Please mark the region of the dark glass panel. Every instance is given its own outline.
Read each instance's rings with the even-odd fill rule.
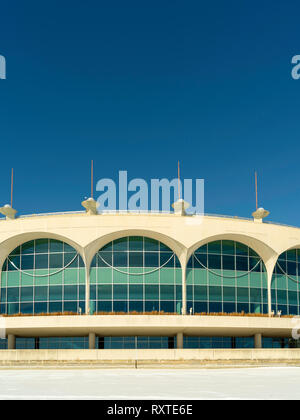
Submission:
[[[279,290],[277,290],[277,300],[278,304],[286,304],[287,302],[287,291]]]
[[[79,288],[79,300],[85,300],[86,294],[86,289],[84,285],[80,285]]]
[[[8,271],[15,271],[16,269],[20,269],[20,263],[21,257],[19,256],[10,256],[9,259],[10,261],[8,263]]]
[[[237,300],[239,303],[244,302],[249,302],[249,289],[246,287],[238,287],[237,290]]]
[[[167,313],[174,313],[176,312],[175,305],[173,301],[161,301],[160,304],[160,311]]]
[[[298,305],[298,294],[297,292],[293,292],[289,291],[288,293],[289,305]]]
[[[20,289],[17,287],[8,287],[7,290],[7,302],[11,303],[15,303],[19,301],[20,299]]]
[[[221,303],[222,299],[222,288],[218,286],[209,286],[209,300],[213,302],[214,301],[218,302],[219,300]]]
[[[143,267],[144,264],[143,259],[143,252],[130,252],[129,255],[129,266],[132,267]]]
[[[236,311],[236,304],[234,303],[224,303],[223,306],[223,312],[228,314],[233,313],[237,312]]]
[[[159,310],[159,301],[157,300],[153,301],[145,301],[145,311],[148,312],[158,312]]]
[[[131,312],[135,312],[133,311],[143,313],[144,309],[143,311],[143,301],[130,301],[129,304],[129,311]]]
[[[129,285],[129,299],[132,300],[143,300],[143,285]]]
[[[145,285],[145,299],[148,300],[159,300],[159,286],[157,285]]]
[[[113,285],[113,299],[116,300],[127,300],[128,296],[127,298],[128,290],[127,285]]]
[[[219,255],[213,255],[209,254],[208,257],[208,268],[211,269],[221,269],[221,256]]]
[[[151,252],[146,252],[145,255],[145,267],[159,267],[159,253]]]
[[[112,300],[112,285],[99,285],[97,286],[98,290],[98,300]],[[114,298],[117,299],[117,297]],[[127,287],[126,285],[125,287]]]
[[[48,269],[49,262],[48,261],[48,254],[38,254],[36,255],[35,256],[35,269]]]
[[[238,313],[242,313],[243,312],[247,314],[251,312],[250,311],[249,304],[247,303],[237,303],[237,311]]]
[[[113,311],[116,312],[128,312],[128,306],[127,301],[114,301],[113,304]]]
[[[63,251],[63,242],[56,240],[50,239],[50,243],[49,245],[51,254],[52,253],[62,253]]]
[[[78,287],[74,285],[67,285],[69,286],[64,286],[64,299],[65,301],[78,300]]]
[[[29,302],[33,301],[33,287],[22,287],[21,290],[21,301],[24,302]]]
[[[292,262],[288,261],[287,266],[287,274],[289,274],[291,276],[296,276],[297,274],[297,264],[294,262]]]
[[[200,313],[198,314],[204,313],[208,313],[208,303],[206,302],[195,302],[194,305],[194,313]]]
[[[48,312],[47,303],[48,302],[42,302],[40,303],[35,303],[34,306],[34,312],[35,314],[46,313]]]
[[[236,270],[239,271],[243,271],[247,272],[249,271],[248,260],[249,262],[248,257],[237,256],[236,259]]]
[[[245,245],[241,243],[237,242],[236,243],[236,255],[241,255],[248,256],[248,247]]]
[[[235,260],[234,256],[224,255],[223,256],[223,260],[222,262],[223,266],[223,270],[235,270]]]
[[[49,240],[47,239],[39,239],[35,241],[35,253],[37,254],[44,253],[48,253],[49,251]]]
[[[126,237],[127,238],[123,238],[113,241],[113,250],[116,251],[127,251],[128,249],[128,238]]]
[[[253,303],[258,302],[256,303],[261,303],[262,301],[262,296],[261,289],[255,288],[251,288],[250,291],[250,301]]]
[[[112,266],[113,262],[113,256],[112,252],[101,251],[98,253],[97,264],[98,262],[98,267],[108,267]]]
[[[62,302],[50,302],[49,305],[49,313],[62,313]]]
[[[67,312],[78,313],[78,306],[77,301],[68,301],[66,302],[65,300],[64,305],[64,312]]]
[[[34,268],[34,255],[22,255],[21,260],[21,269],[26,271],[27,270],[33,270]]]
[[[21,303],[20,308],[21,313],[24,314],[33,314],[33,303]]]
[[[235,243],[233,241],[227,240],[223,240],[222,243],[222,253],[226,255],[235,255]]]
[[[208,253],[211,254],[221,254],[221,241],[217,241],[209,243],[208,244]]]
[[[76,253],[75,249],[70,245],[66,243],[64,243],[64,252],[67,253]]]
[[[172,252],[165,252],[160,254],[160,266],[163,266],[167,268],[169,267],[173,268],[174,266],[174,258],[175,257],[171,258],[173,254]]]
[[[195,251],[195,254],[207,254],[208,247],[206,243],[205,245],[202,246]]]
[[[90,299],[92,300],[96,300],[96,290],[97,286],[95,285],[90,285]]]
[[[170,286],[162,285],[160,287],[160,300],[173,300],[175,299],[174,292],[174,286]]]
[[[207,301],[208,299],[208,290],[207,286],[199,286],[195,285],[194,288],[194,297],[195,301]]]
[[[142,251],[143,249],[143,237],[129,237],[129,250],[132,251]]]
[[[168,246],[160,242],[160,252],[172,252]]]
[[[36,286],[34,289],[34,297],[35,301],[47,301],[48,299],[48,287],[46,286]]]
[[[176,300],[182,300],[182,286],[178,286],[180,285],[176,286],[175,285],[176,293]]]
[[[159,250],[159,242],[153,239],[148,238],[144,238],[144,245],[145,251],[153,251],[158,252]]]
[[[57,254],[50,254],[50,262],[49,267],[52,269],[58,268],[62,268],[64,266],[63,259],[63,254],[59,254],[59,253]]]
[[[235,302],[236,300],[236,288],[232,287],[224,287],[223,290],[223,298],[224,302]]]
[[[113,263],[115,267],[128,267],[128,253],[126,252],[114,252],[113,259]]]
[[[222,303],[213,302],[209,302],[209,313],[219,313],[223,312]]]
[[[34,241],[29,241],[31,242],[28,242],[24,244],[22,244],[21,249],[22,254],[33,254],[34,252]]]

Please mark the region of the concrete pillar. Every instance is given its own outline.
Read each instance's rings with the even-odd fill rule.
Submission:
[[[177,349],[183,349],[183,333],[179,332],[178,334],[177,332]]]
[[[254,338],[255,342],[255,348],[257,349],[261,349],[262,347],[262,334],[255,334]]]
[[[186,263],[187,265],[186,261],[184,265],[182,263],[182,315],[186,315],[187,311],[187,304],[186,281]]]
[[[88,264],[85,261],[85,274],[86,278],[85,280],[86,286],[85,301],[86,299],[85,308],[85,312],[88,316],[90,313],[90,267],[86,265]]]
[[[95,333],[89,333],[89,349],[95,349],[96,341],[96,337]]]
[[[12,334],[8,334],[8,350],[12,350],[16,348],[16,339],[14,335]]]

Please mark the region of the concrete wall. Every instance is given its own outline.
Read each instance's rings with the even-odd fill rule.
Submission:
[[[89,361],[93,362],[102,361],[131,361],[135,360],[144,361],[197,361],[270,361],[300,361],[300,349],[237,349],[233,350],[227,349],[210,350],[194,349],[185,349],[181,350],[177,349],[156,349],[128,350],[0,350],[0,363],[11,362],[59,362],[57,361],[72,362]]]
[[[179,333],[188,336],[243,336],[247,337],[261,334],[266,337],[292,337],[292,331],[295,326],[294,320],[289,318],[227,316],[151,315],[95,315],[91,316],[85,315],[79,316],[39,316],[11,317],[3,318],[5,322],[3,326],[6,330],[6,334],[12,334],[19,337],[46,337],[87,336],[91,333],[101,336],[173,336]]]

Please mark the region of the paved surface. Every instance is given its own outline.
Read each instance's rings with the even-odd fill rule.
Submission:
[[[300,367],[272,368],[256,368],[185,370],[74,370],[27,370],[0,370],[0,399],[154,399],[300,399]]]

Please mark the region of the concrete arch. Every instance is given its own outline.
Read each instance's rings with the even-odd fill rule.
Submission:
[[[153,230],[139,229],[127,229],[125,230],[119,230],[100,237],[96,240],[90,243],[84,250],[87,257],[87,268],[89,268],[92,261],[97,252],[103,247],[107,244],[114,240],[120,239],[125,237],[134,236],[141,236],[160,241],[170,248],[175,254],[178,258],[182,265],[183,258],[186,254],[186,249],[183,244],[180,243],[169,236]]]
[[[192,246],[188,249],[187,258],[187,262],[195,251],[202,246],[209,243],[221,240],[231,240],[246,245],[258,254],[264,263],[267,268],[269,262],[274,259],[275,255],[277,259],[277,253],[270,247],[267,244],[260,240],[251,236],[241,234],[229,233],[224,233],[204,238],[197,242]]]
[[[82,258],[85,264],[85,256],[83,248],[78,244],[69,238],[58,234],[47,232],[28,232],[13,236],[0,243],[0,272],[6,259],[14,249],[23,244],[30,241],[37,239],[53,239],[61,241],[66,243],[74,248]]]

